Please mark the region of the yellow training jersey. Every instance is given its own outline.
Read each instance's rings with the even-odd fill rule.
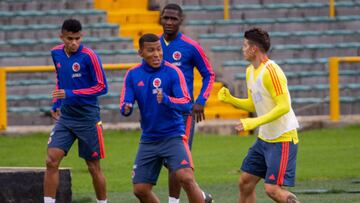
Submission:
[[[291,107],[291,101],[287,86],[287,80],[285,75],[282,70],[277,64],[270,60],[267,60],[262,63],[255,69],[252,64],[247,68],[246,75],[246,79],[248,90],[248,100],[250,100],[256,113],[258,117],[252,118],[241,119],[245,130],[250,130],[259,126],[259,138],[267,142],[275,142],[294,141],[294,143],[298,143],[298,138],[296,129],[299,125],[292,108]]]

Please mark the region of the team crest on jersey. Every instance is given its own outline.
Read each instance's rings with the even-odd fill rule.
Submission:
[[[159,78],[155,78],[153,81],[153,86],[158,89],[161,85],[161,79]]]
[[[80,69],[80,64],[76,62],[74,64],[73,62],[72,68],[74,72],[78,72]]]
[[[56,65],[57,68],[61,68],[61,65],[59,61]]]
[[[181,59],[182,55],[181,52],[177,51],[175,51],[172,56],[174,60],[178,60],[177,61]]]

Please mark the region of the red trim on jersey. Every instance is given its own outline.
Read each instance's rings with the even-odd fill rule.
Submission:
[[[210,77],[208,85],[206,88],[206,89],[203,94],[203,97],[207,100],[210,95],[213,85],[215,79],[215,75],[212,69],[208,59],[204,51],[200,45],[195,41],[188,37],[184,35],[182,35],[181,38],[183,40],[186,42],[187,42],[194,46],[200,54],[205,64],[206,68],[210,74]]]
[[[58,45],[52,48],[51,50],[62,50],[63,49],[65,45],[63,44],[59,44],[61,45]]]
[[[96,124],[97,132],[98,139],[100,150],[100,156],[101,158],[105,158],[105,152],[104,141],[102,128],[100,124]]]
[[[283,142],[282,145],[282,152],[280,165],[279,170],[278,176],[277,185],[283,185],[285,173],[287,168],[288,163],[289,151],[289,142]]]
[[[126,82],[128,74],[130,71],[141,66],[141,64],[138,64],[133,67],[127,70],[127,71],[124,77],[124,83],[123,87],[121,91],[119,106],[120,110],[121,109],[124,103],[125,94],[126,90]]]
[[[188,116],[186,120],[185,132],[185,136],[187,143],[188,143],[190,136],[191,127],[192,121],[192,115],[188,115]]]
[[[189,148],[189,146],[187,140],[186,141],[183,137],[183,143],[187,154],[189,159],[191,168],[194,169],[193,159],[192,158],[191,152]]]
[[[81,94],[88,95],[97,93],[103,90],[105,87],[104,79],[100,63],[99,62],[98,58],[94,52],[90,49],[86,47],[82,47],[84,48],[81,51],[81,52],[86,54],[90,57],[92,64],[93,65],[96,77],[98,83],[96,85],[89,88],[85,88],[71,91],[75,94]]]
[[[177,73],[179,77],[180,82],[180,86],[184,97],[180,98],[176,98],[172,97],[169,96],[169,100],[173,103],[182,104],[187,103],[191,100],[189,94],[187,90],[186,81],[184,77],[184,76],[179,68],[175,66],[170,63],[165,61],[165,65],[169,67],[174,69]]]

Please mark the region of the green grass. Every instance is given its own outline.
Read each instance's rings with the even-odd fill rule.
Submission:
[[[343,128],[326,129],[304,132],[300,133],[300,141],[297,165],[297,186],[290,190],[317,189],[327,189],[337,191],[355,189],[360,190],[360,184],[352,184],[351,180],[360,178],[360,146],[360,125]],[[236,202],[238,194],[237,183],[239,176],[239,168],[248,149],[255,140],[255,136],[246,137],[206,135],[196,135],[193,148],[193,156],[195,163],[195,173],[197,181],[203,189],[213,194],[217,203]],[[108,131],[105,134],[106,159],[102,160],[102,165],[107,181],[110,202],[137,202],[132,194],[131,173],[133,163],[139,140],[139,132],[130,132]],[[46,156],[47,133],[24,136],[0,137],[0,166],[30,166],[43,167]],[[77,153],[77,145],[74,145],[68,156],[63,160],[61,167],[72,167],[73,196],[74,202],[81,203],[94,202],[94,196],[91,181],[84,162],[79,159]],[[334,194],[297,194],[303,202],[315,203],[328,202],[359,202],[360,194],[336,193]],[[155,190],[162,202],[166,202],[167,194],[167,179],[166,170],[163,170]],[[265,195],[260,183],[257,190],[258,202],[271,202]]]

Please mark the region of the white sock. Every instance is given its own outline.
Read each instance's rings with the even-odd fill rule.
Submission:
[[[202,191],[202,194],[205,201],[206,197],[206,196],[204,191]]]
[[[97,203],[107,203],[107,200],[97,200]]]
[[[174,197],[169,197],[169,199],[168,203],[180,203],[180,199],[172,198]]]
[[[51,197],[44,197],[44,203],[55,203],[55,199],[54,199]]]

